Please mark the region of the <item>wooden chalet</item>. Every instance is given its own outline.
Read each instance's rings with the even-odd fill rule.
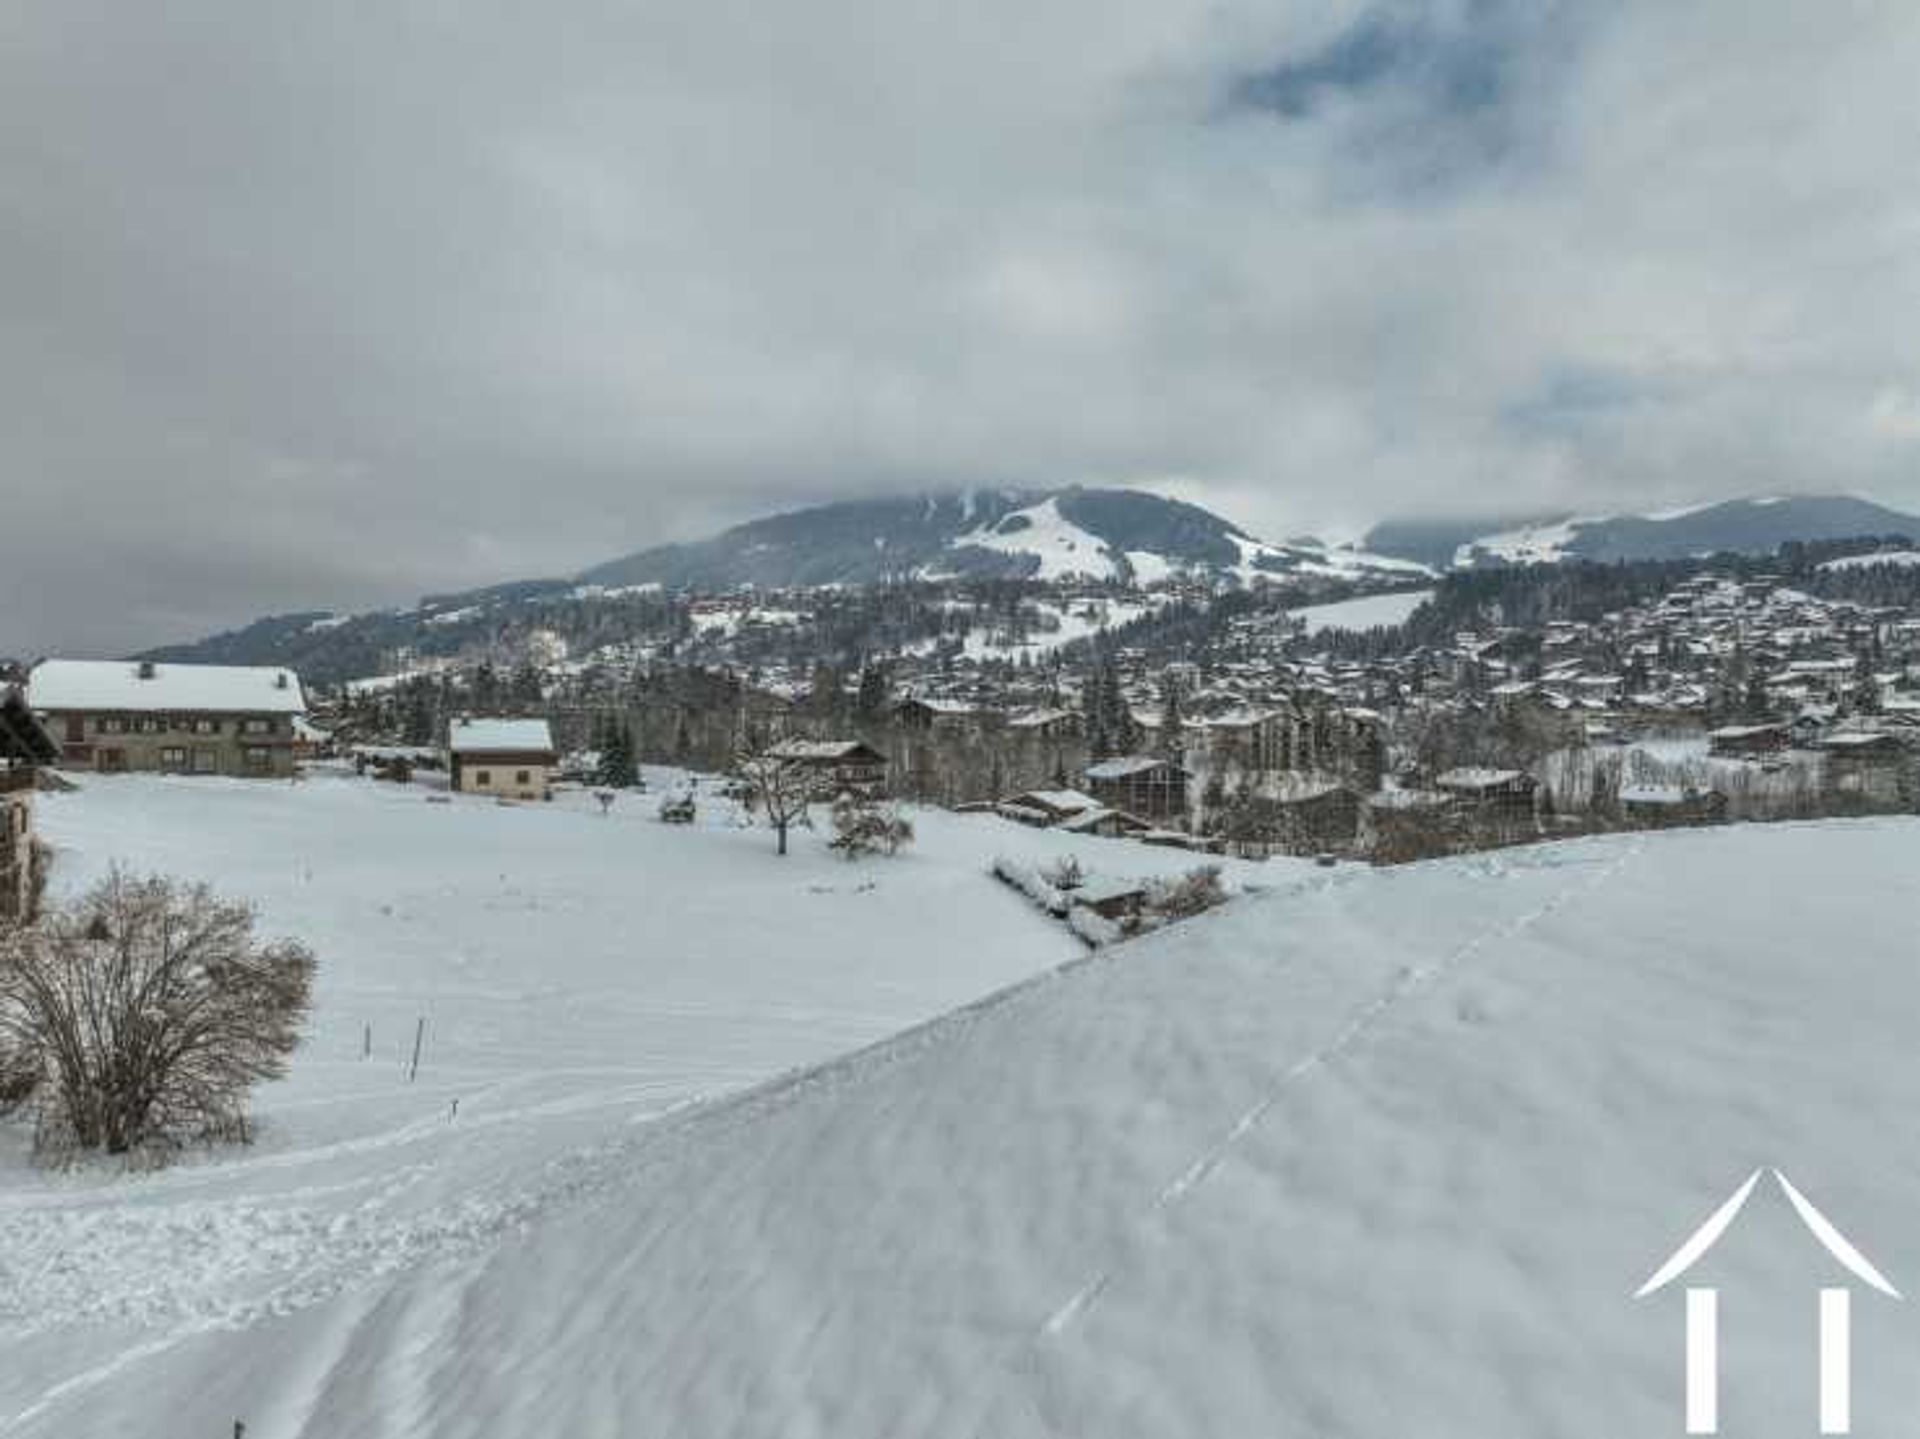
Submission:
[[[1745,757],[1777,754],[1790,746],[1791,736],[1788,725],[1765,723],[1761,724],[1724,726],[1708,732],[1709,750],[1712,755],[1730,757]]]
[[[1532,816],[1537,781],[1531,775],[1519,770],[1473,767],[1462,767],[1446,771],[1435,778],[1434,788],[1451,799],[1457,805],[1490,817],[1523,818]]]
[[[1105,805],[1156,821],[1183,816],[1187,811],[1188,770],[1176,762],[1159,756],[1138,755],[1109,758],[1088,766],[1083,774],[1088,791]]]
[[[847,792],[876,795],[884,791],[887,781],[888,763],[885,755],[864,742],[856,740],[811,740],[789,739],[771,745],[765,753],[768,757],[802,769],[814,776],[816,792],[823,798],[832,798]]]

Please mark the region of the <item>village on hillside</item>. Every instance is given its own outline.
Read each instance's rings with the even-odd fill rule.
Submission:
[[[319,684],[288,667],[52,659],[12,668],[7,736],[15,767],[286,779],[318,759],[347,763],[375,780],[431,783],[509,803],[539,802],[568,786],[613,798],[635,787],[642,762],[732,777],[751,802],[775,774],[808,805],[847,796],[993,813],[1010,823],[1246,858],[1286,854],[1392,862],[1608,829],[1914,810],[1920,793],[1920,563],[1889,541],[1793,550],[1779,559],[1518,569],[1301,605],[1297,591],[1202,591],[1178,580],[1144,590],[1080,583],[935,587],[931,593],[647,595],[618,638],[587,648],[518,611],[451,656],[387,655],[388,673]],[[901,609],[963,620],[950,640],[860,649]],[[665,795],[658,816],[687,819],[689,796]]]

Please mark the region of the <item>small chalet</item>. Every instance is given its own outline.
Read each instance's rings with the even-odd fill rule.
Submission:
[[[1189,773],[1183,766],[1162,757],[1137,755],[1111,758],[1088,766],[1083,775],[1089,792],[1104,805],[1157,821],[1186,814]]]
[[[1072,902],[1110,921],[1120,922],[1137,916],[1144,906],[1147,895],[1146,885],[1138,880],[1114,878],[1090,878],[1080,887],[1071,892]]]
[[[48,659],[28,673],[28,701],[62,745],[64,764],[104,772],[146,771],[251,777],[290,777],[294,771],[294,721],[307,707],[298,676],[285,668],[181,664],[150,661],[91,661]]]
[[[1084,726],[1084,717],[1079,711],[1061,708],[1038,708],[1015,715],[1008,720],[1007,729],[1015,738],[1034,738],[1056,740],[1077,738],[1081,736]]]
[[[1834,762],[1866,765],[1888,763],[1898,760],[1905,751],[1906,743],[1899,734],[1876,730],[1837,730],[1828,733],[1819,741],[1819,748]]]
[[[1624,787],[1618,792],[1622,815],[1630,822],[1645,827],[1657,827],[1714,823],[1724,819],[1728,802],[1725,794],[1715,789],[1673,785],[1633,785]]]
[[[29,918],[33,892],[32,799],[38,768],[56,763],[60,747],[35,716],[17,686],[0,689],[0,922]]]
[[[1725,726],[1708,731],[1709,752],[1716,756],[1743,757],[1775,754],[1789,747],[1790,733],[1787,725],[1764,724]]]
[[[855,740],[792,740],[777,742],[766,751],[767,756],[814,774],[817,792],[824,798],[833,798],[841,793],[878,794],[885,788],[888,767],[886,757],[867,743]]]
[[[546,719],[464,717],[450,722],[447,749],[451,788],[455,791],[525,801],[551,799],[550,780],[559,760]]]
[[[1244,857],[1264,857],[1273,853],[1312,854],[1353,844],[1359,829],[1361,794],[1354,788],[1328,776],[1286,773],[1270,777],[1253,792],[1236,801],[1224,815],[1219,831],[1229,850]]]
[[[1143,838],[1154,831],[1150,822],[1125,811],[1097,805],[1092,808],[1063,821],[1055,827],[1064,832],[1108,838]]]
[[[895,720],[904,729],[914,733],[937,734],[953,734],[973,732],[989,728],[998,717],[993,712],[963,701],[941,698],[925,698],[911,697],[901,701],[894,709]]]
[[[1106,808],[1097,799],[1079,791],[1070,789],[1031,790],[1014,795],[993,807],[1001,816],[1031,825],[1044,827],[1061,824],[1087,812]]]
[[[1531,814],[1537,782],[1533,776],[1519,770],[1472,767],[1463,767],[1446,771],[1435,778],[1434,789],[1448,796],[1458,806],[1497,816],[1523,817]]]

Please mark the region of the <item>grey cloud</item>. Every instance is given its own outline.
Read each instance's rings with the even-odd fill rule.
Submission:
[[[1840,28],[1791,3],[1592,7],[1078,0],[1052,5],[682,3],[271,8],[227,0],[158,7],[29,0],[0,21],[0,428],[7,437],[0,649],[124,650],[278,610],[405,602],[423,591],[575,569],[628,548],[809,500],[953,484],[1127,481],[1165,486],[1275,534],[1357,525],[1386,512],[1648,505],[1757,489],[1854,488],[1913,504],[1917,367],[1905,332],[1920,280],[1912,181],[1920,34],[1903,8],[1866,9]],[[1261,74],[1296,100],[1236,105]]]

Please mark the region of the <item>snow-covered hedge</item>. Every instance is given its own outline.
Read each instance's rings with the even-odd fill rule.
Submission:
[[[1056,917],[1066,917],[1072,907],[1069,893],[1052,884],[1032,866],[1002,856],[994,858],[991,868],[995,876],[1022,892],[1037,905]]]

